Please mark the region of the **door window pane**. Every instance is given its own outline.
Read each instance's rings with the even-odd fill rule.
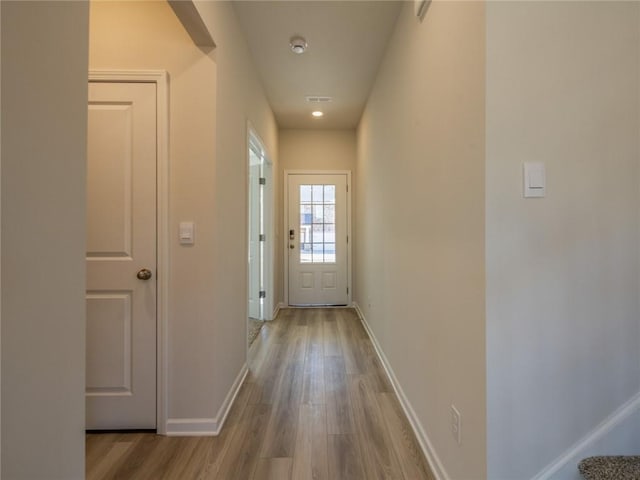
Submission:
[[[313,185],[312,188],[312,200],[314,204],[323,204],[323,185]]]
[[[313,244],[313,254],[312,259],[313,257],[313,263],[324,263],[324,257],[323,244]]]
[[[335,205],[324,205],[324,212],[323,210],[324,216],[324,224],[335,224]]]
[[[333,224],[325,224],[324,227],[324,242],[329,243],[335,243],[335,225]]]
[[[336,263],[335,204],[336,185],[300,185],[300,224],[299,229],[300,263]]]
[[[301,185],[300,188],[300,202],[303,203],[311,203],[311,186],[309,185]]]
[[[312,238],[314,243],[320,244],[324,243],[324,234],[323,225],[321,224],[314,224],[312,228],[313,228]]]
[[[324,262],[327,263],[335,263],[336,260],[335,255],[335,243],[325,243],[324,246]]]
[[[310,225],[301,225],[300,230],[300,242],[303,243],[310,243],[312,242],[311,231],[312,226]]]
[[[335,204],[335,185],[325,185],[324,188],[324,203],[327,204]]]
[[[302,243],[301,241],[300,246],[300,259],[301,263],[311,263],[312,261],[312,244],[310,243]]]
[[[322,204],[318,205],[314,204],[312,208],[313,208],[313,223],[316,224],[323,224],[324,212],[324,207]]]
[[[301,215],[300,222],[301,226],[306,225],[310,225],[313,223],[312,220],[312,206],[310,205],[301,205],[300,207]]]

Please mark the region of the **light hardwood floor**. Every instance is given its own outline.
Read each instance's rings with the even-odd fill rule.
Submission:
[[[164,437],[151,434],[88,434],[86,444],[87,479],[267,480],[290,480],[393,479],[418,480],[434,478],[422,454],[394,393],[377,358],[372,344],[353,309],[283,309],[275,321],[265,323],[252,350],[249,373],[219,437]]]

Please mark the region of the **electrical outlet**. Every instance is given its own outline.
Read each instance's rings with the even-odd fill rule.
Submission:
[[[451,418],[451,428],[452,434],[459,445],[461,444],[461,417],[460,413],[452,403],[450,408]]]

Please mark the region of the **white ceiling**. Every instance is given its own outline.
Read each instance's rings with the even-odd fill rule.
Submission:
[[[399,11],[402,1],[288,1],[234,1],[234,7],[244,32],[260,78],[280,128],[296,128],[349,129],[357,126]],[[316,106],[305,101],[305,96],[332,96],[334,101],[320,105],[326,116],[315,120],[310,114]],[[300,34],[308,41],[308,48],[304,54],[298,55],[292,52],[289,46],[290,37]]]

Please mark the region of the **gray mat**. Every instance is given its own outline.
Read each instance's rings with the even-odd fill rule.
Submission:
[[[248,342],[250,347],[257,337],[265,321],[256,320],[252,318],[249,318],[248,331]]]

